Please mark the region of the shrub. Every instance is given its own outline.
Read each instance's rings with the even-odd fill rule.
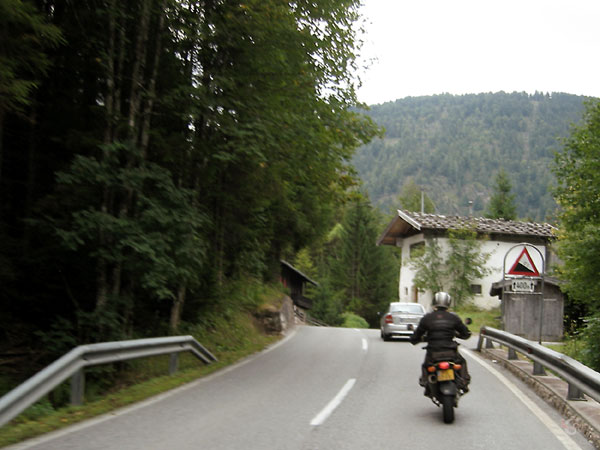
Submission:
[[[352,328],[369,328],[368,322],[363,318],[351,312],[347,312],[342,314],[343,322],[341,327]]]

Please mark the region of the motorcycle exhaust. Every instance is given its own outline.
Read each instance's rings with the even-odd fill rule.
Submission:
[[[434,384],[437,383],[437,375],[435,374],[432,374],[428,375],[428,381],[430,384]]]

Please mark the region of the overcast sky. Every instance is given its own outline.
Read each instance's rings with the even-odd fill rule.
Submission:
[[[446,93],[459,94],[490,92],[559,92],[600,97],[600,0],[362,0],[367,32],[362,53],[365,58],[376,58],[370,69],[360,75],[364,85],[358,92],[359,100],[371,105],[406,97]]]

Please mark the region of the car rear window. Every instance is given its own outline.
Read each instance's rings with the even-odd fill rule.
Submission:
[[[423,314],[424,312],[423,307],[419,304],[410,304],[406,305],[391,305],[391,311],[394,312],[400,312],[412,314]]]

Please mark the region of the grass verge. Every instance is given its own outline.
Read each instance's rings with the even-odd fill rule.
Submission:
[[[107,388],[101,388],[93,383],[86,383],[86,400],[83,406],[67,406],[57,409],[52,408],[46,396],[0,429],[0,448],[9,445],[95,417],[132,404],[180,386],[215,372],[265,348],[279,340],[282,336],[265,334],[250,311],[263,307],[265,303],[279,301],[280,293],[272,292],[266,295],[262,291],[255,303],[245,306],[243,310],[233,308],[206,316],[203,324],[187,325],[183,334],[191,334],[217,357],[218,361],[209,365],[204,365],[192,355],[185,353],[180,355],[179,371],[170,376],[164,374],[168,373],[169,355],[165,355],[132,361],[120,369],[115,383]],[[65,382],[54,390],[68,392],[70,386]]]
[[[469,318],[473,321],[468,327],[472,333],[479,333],[482,326],[488,326],[500,329],[501,325],[501,313],[499,308],[495,308],[488,310],[482,309],[472,305],[466,305],[453,309],[463,320]]]

